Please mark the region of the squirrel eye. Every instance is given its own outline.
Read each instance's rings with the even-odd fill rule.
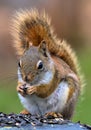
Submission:
[[[43,63],[40,59],[37,64],[37,69],[42,70],[43,68]]]

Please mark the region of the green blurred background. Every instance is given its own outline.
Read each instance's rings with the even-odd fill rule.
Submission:
[[[51,16],[52,22],[53,25],[58,36],[58,37],[66,39],[76,52],[82,69],[82,73],[84,73],[85,77],[86,86],[85,86],[83,95],[81,96],[77,105],[75,113],[73,119],[75,122],[80,120],[82,124],[83,123],[86,123],[91,125],[91,86],[90,88],[91,78],[91,1],[89,0],[81,0],[83,1],[75,0],[46,0],[47,1],[39,0],[14,0],[16,1],[8,0],[0,0],[0,111],[3,112],[8,113],[15,112],[13,113],[18,113],[23,109],[18,98],[16,90],[17,80],[17,63],[18,59],[15,53],[16,53],[13,47],[13,42],[12,38],[10,34],[10,26],[13,13],[17,10],[21,8],[23,9],[27,8],[28,9],[35,7],[39,9],[40,11],[44,9],[45,9],[47,13]]]

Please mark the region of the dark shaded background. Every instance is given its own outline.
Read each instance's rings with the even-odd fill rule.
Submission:
[[[10,34],[10,27],[12,16],[16,10],[21,9],[19,8],[25,9],[25,8],[29,9],[34,7],[40,10],[40,11],[44,9],[45,9],[47,13],[51,16],[52,21],[52,25],[53,25],[58,36],[58,37],[66,39],[72,46],[75,50],[77,53],[78,58],[80,62],[80,64],[82,68],[82,72],[84,73],[87,85],[86,85],[83,96],[81,98],[77,106],[74,118],[74,121],[78,121],[79,119],[82,123],[86,123],[91,124],[91,89],[90,85],[91,81],[91,1],[89,0],[53,0],[45,0],[47,1],[39,0],[10,0],[0,0],[0,111],[6,112],[7,113],[14,112],[18,113],[21,111],[22,107],[17,96],[16,90],[17,80],[17,57],[15,53],[15,51],[13,47],[13,42],[12,38]]]

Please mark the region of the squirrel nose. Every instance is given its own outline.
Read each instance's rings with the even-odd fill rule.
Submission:
[[[28,82],[32,80],[33,78],[31,74],[27,75],[24,77],[24,79],[27,83]]]

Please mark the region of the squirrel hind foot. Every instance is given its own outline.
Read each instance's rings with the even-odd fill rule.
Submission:
[[[20,114],[22,114],[26,115],[30,114],[29,111],[28,111],[25,109],[21,111]]]

